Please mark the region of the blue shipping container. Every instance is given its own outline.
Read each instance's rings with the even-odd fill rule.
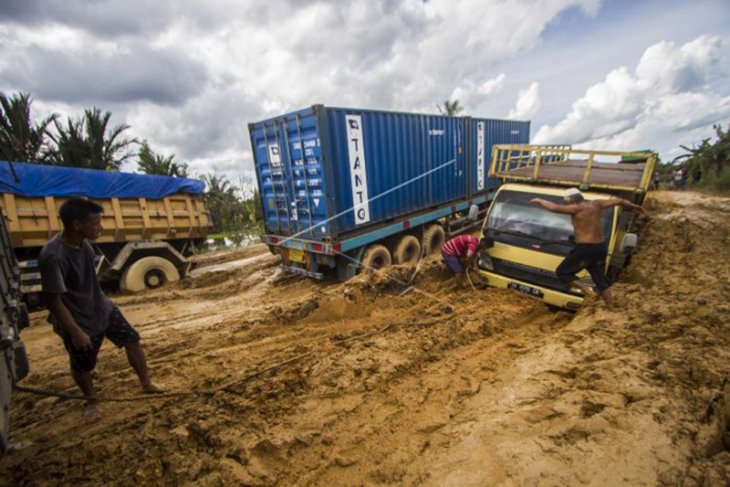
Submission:
[[[377,225],[413,213],[474,197],[496,187],[500,181],[487,178],[492,146],[496,144],[524,144],[529,142],[529,122],[429,115],[316,106],[248,125],[251,139],[267,234],[326,242],[332,242],[367,231]]]

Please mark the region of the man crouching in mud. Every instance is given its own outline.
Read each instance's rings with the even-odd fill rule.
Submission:
[[[441,246],[441,250],[442,258],[447,267],[458,277],[458,285],[463,287],[469,268],[477,269],[477,255],[479,250],[487,248],[487,243],[486,239],[480,239],[471,235],[463,235],[452,238]]]
[[[579,282],[576,274],[586,268],[608,308],[613,308],[614,302],[605,273],[605,261],[607,254],[607,245],[603,234],[601,222],[601,210],[611,207],[619,206],[643,213],[643,208],[626,200],[614,198],[588,201],[584,199],[583,195],[578,188],[570,188],[565,191],[563,198],[566,204],[561,205],[539,198],[533,198],[530,203],[539,205],[552,212],[570,214],[573,227],[576,245],[566,258],[559,264],[555,271],[560,281],[580,289],[586,294],[593,294],[592,290]]]
[[[89,240],[96,240],[102,231],[101,220],[102,207],[90,201],[76,198],[69,200],[62,205],[59,212],[64,228],[62,232],[51,239],[41,250],[39,262],[44,300],[50,312],[49,320],[54,325],[54,331],[60,335],[70,358],[71,373],[76,383],[88,399],[84,414],[87,419],[94,420],[100,417],[99,403],[93,384],[92,375],[100,348],[105,337],[118,347],[124,347],[129,362],[139,377],[142,389],[146,393],[157,393],[162,391],[150,381],[144,353],[138,332],[132,327],[101,289],[96,275],[93,250]]]

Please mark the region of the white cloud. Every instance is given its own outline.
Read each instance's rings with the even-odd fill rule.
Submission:
[[[524,120],[532,118],[539,110],[540,106],[539,89],[539,85],[537,82],[533,82],[526,90],[521,90],[518,95],[518,99],[515,108],[511,110],[507,116],[508,119],[519,120]]]
[[[200,173],[219,169],[235,181],[237,172],[253,169],[246,124],[317,103],[329,105],[435,113],[435,105],[448,98],[457,98],[471,115],[494,116],[508,112],[518,86],[524,88],[510,114],[518,118],[542,117],[556,98],[541,73],[530,73],[531,66],[520,67],[521,74],[498,63],[519,58],[546,40],[544,34],[560,28],[564,15],[582,20],[599,15],[604,8],[599,0],[428,0],[278,0],[274,2],[221,0],[215,2],[162,0],[151,3],[143,0],[97,0],[90,8],[86,0],[9,0],[9,8],[0,10],[0,92],[30,91],[36,101],[33,108],[75,117],[92,105],[112,112],[115,123],[131,124],[130,136],[148,139],[153,149],[172,155]],[[669,42],[646,53],[636,74],[618,70],[596,86],[567,118],[542,132],[561,137],[579,133],[576,141],[626,132],[649,109],[640,96],[658,82],[669,93],[688,93],[688,87],[717,80],[717,48],[702,39],[677,49]],[[548,63],[553,72],[563,70],[564,63]],[[598,131],[579,121],[600,121]],[[723,103],[709,94],[704,103]],[[607,97],[612,101],[602,105],[594,99]],[[665,63],[667,53],[677,58]],[[658,103],[656,110],[672,109]]]
[[[670,42],[660,42],[646,49],[633,74],[624,67],[614,69],[600,82],[588,88],[583,97],[573,103],[571,111],[558,124],[542,126],[534,138],[534,143],[571,143],[598,148],[615,149],[650,148],[671,154],[677,144],[690,142],[701,133],[706,133],[713,123],[730,118],[730,98],[727,94],[713,93],[710,87],[722,74],[723,55],[721,38],[702,36],[679,47]],[[667,135],[681,133],[673,138]]]

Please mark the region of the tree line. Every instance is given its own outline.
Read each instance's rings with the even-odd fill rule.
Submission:
[[[725,131],[721,124],[713,124],[716,140],[712,141],[712,137],[703,139],[698,145],[690,147],[683,145],[679,146],[687,152],[672,161],[671,169],[681,167],[690,174],[698,174],[699,178],[697,182],[699,186],[718,191],[730,192],[730,124]]]
[[[31,111],[32,101],[30,94],[21,92],[8,95],[0,91],[0,161],[23,162],[112,171],[119,171],[125,162],[136,160],[139,171],[145,174],[189,178],[188,164],[175,162],[175,155],[164,155],[153,150],[147,140],[133,137],[127,135],[131,127],[126,124],[112,126],[110,122],[112,114],[96,107],[86,109],[80,117],[69,117],[64,121],[55,113],[39,121],[34,121]],[[262,216],[257,189],[252,196],[233,186],[225,177],[209,173],[199,177],[205,182],[208,204],[214,224],[213,232],[234,232],[244,226],[260,221]]]

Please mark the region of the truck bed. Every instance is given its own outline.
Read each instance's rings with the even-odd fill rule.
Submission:
[[[574,149],[568,146],[506,145],[496,145],[493,150],[489,176],[510,180],[565,186],[579,186],[584,189],[593,188],[625,193],[645,194],[649,187],[657,158],[656,153],[650,151],[632,152],[599,151]]]

